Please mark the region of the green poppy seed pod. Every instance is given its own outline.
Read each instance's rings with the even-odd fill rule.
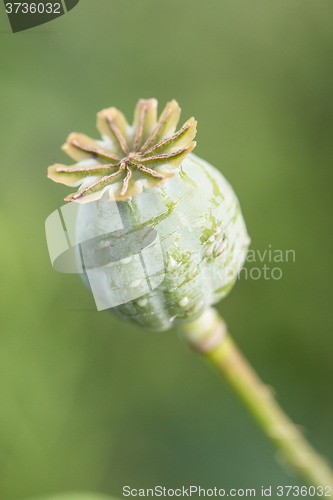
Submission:
[[[152,99],[139,101],[134,116],[133,127],[129,126],[120,112],[111,107],[98,114],[98,127],[104,140],[98,142],[78,134],[71,134],[64,148],[78,163],[71,167],[55,165],[49,169],[49,178],[73,186],[79,186],[81,190],[65,199],[80,203],[76,220],[77,241],[90,242],[83,249],[84,264],[95,299],[100,309],[108,309],[124,319],[153,330],[165,330],[176,324],[191,322],[200,316],[205,309],[225,297],[232,287],[245,260],[249,240],[237,197],[229,184],[218,170],[193,154],[196,123],[192,117],[179,131],[175,132],[181,110],[175,100],[167,104],[158,121],[156,115],[157,101]]]

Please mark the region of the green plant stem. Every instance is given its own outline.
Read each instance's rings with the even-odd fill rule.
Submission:
[[[235,391],[253,416],[263,431],[276,447],[283,460],[307,482],[309,486],[329,486],[333,489],[333,472],[324,458],[319,455],[304,437],[300,430],[286,415],[274,399],[272,389],[263,383],[249,364],[237,347],[227,330],[224,322],[214,309],[209,309],[197,320],[188,325],[182,326],[182,335],[192,347],[203,355],[206,360],[216,367]]]

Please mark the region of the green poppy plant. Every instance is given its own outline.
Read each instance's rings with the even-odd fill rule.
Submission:
[[[216,168],[193,154],[196,122],[192,117],[176,132],[181,110],[175,100],[169,102],[157,120],[157,101],[140,99],[135,109],[133,124],[129,125],[122,113],[115,108],[103,109],[97,116],[97,127],[102,137],[96,141],[82,134],[71,134],[62,149],[76,162],[73,166],[57,165],[50,166],[48,176],[53,180],[78,189],[76,193],[70,194],[65,200],[79,205],[75,221],[77,242],[83,242],[77,256],[85,270],[97,304],[128,321],[153,330],[165,330],[177,325],[186,341],[197,351],[216,366],[240,397],[286,461],[312,486],[333,488],[333,474],[328,464],[307,442],[301,432],[277,405],[271,392],[260,380],[236,347],[219,315],[211,306],[221,300],[231,289],[244,262],[250,242],[238,200],[231,186]]]

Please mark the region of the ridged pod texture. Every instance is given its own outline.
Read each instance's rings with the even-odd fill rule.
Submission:
[[[189,322],[198,318],[207,307],[221,300],[230,291],[245,260],[249,239],[238,200],[232,188],[220,172],[208,163],[191,153],[185,158],[173,177],[159,187],[148,189],[130,199],[116,202],[119,213],[124,227],[148,226],[154,228],[158,234],[164,262],[163,269],[148,277],[161,284],[147,292],[144,280],[140,280],[142,269],[141,263],[136,259],[130,257],[101,268],[98,284],[98,294],[103,297],[118,291],[120,295],[126,288],[136,287],[138,298],[111,308],[110,311],[123,319],[152,330],[161,331],[166,330],[175,325]],[[88,240],[106,232],[113,210],[107,191],[101,199],[94,203],[80,204],[76,225],[78,241]]]

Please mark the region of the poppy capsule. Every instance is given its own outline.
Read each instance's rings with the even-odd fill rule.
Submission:
[[[54,165],[49,168],[49,177],[55,181],[80,188],[77,192],[68,196],[65,200],[79,204],[75,221],[77,241],[81,242],[81,251],[77,253],[85,272],[85,276],[99,309],[108,309],[124,319],[153,330],[166,330],[174,325],[190,322],[199,317],[206,308],[222,299],[230,291],[245,260],[249,239],[237,197],[230,185],[218,170],[192,153],[195,146],[196,122],[192,117],[176,132],[180,111],[177,101],[170,101],[157,120],[157,100],[139,100],[135,111],[133,125],[129,125],[123,115],[113,107],[98,113],[97,126],[102,136],[102,141],[95,141],[81,134],[71,134],[63,148],[76,162],[74,166]]]

